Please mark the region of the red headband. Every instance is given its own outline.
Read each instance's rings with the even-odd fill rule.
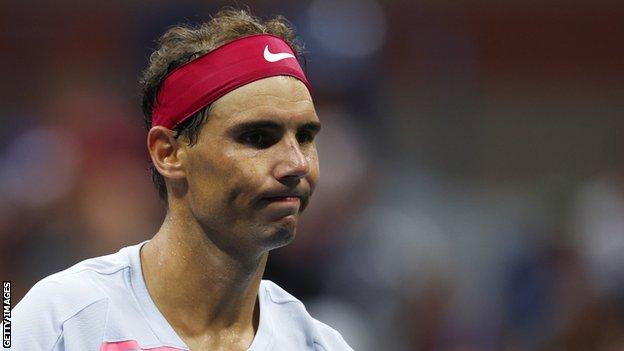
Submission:
[[[293,76],[305,84],[311,93],[311,88],[290,46],[280,38],[266,34],[261,34],[241,38],[221,46],[199,58],[179,67],[167,75],[157,95],[152,115],[152,126],[160,125],[172,129],[186,119],[215,101],[227,93],[241,86],[263,78],[282,75]]]

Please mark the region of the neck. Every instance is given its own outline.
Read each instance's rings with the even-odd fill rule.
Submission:
[[[219,343],[218,338],[231,333],[238,335],[243,343],[252,341],[258,326],[259,316],[259,306],[256,301],[260,283],[265,267],[268,253],[240,257],[219,248],[204,231],[197,221],[191,218],[178,218],[168,213],[162,226],[154,238],[141,249],[141,260],[145,282],[152,299],[176,332],[184,339],[214,340],[210,343]]]

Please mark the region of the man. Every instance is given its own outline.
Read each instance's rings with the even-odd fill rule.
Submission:
[[[288,244],[294,237],[299,214],[304,210],[319,178],[318,161],[314,137],[321,127],[310,94],[310,86],[296,58],[298,48],[292,30],[282,18],[262,22],[243,11],[221,11],[209,22],[197,27],[173,27],[162,36],[142,79],[144,91],[143,107],[148,128],[147,146],[153,164],[152,175],[159,192],[167,205],[166,219],[152,240],[125,248],[114,254],[88,260],[39,281],[13,310],[13,350],[20,350],[329,350],[351,350],[337,331],[310,317],[301,302],[271,282],[261,280],[270,250]]]

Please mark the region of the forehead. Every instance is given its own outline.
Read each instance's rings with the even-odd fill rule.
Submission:
[[[306,86],[296,78],[285,76],[277,76],[262,79],[240,87],[225,95],[213,103],[211,107],[208,122],[226,127],[258,118],[297,123],[305,123],[318,121],[311,96]]]

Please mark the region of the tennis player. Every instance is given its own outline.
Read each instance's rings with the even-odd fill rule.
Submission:
[[[338,332],[310,316],[301,302],[272,282],[262,279],[269,251],[290,243],[294,237],[299,216],[306,206],[319,178],[319,166],[314,138],[320,127],[311,95],[311,87],[297,59],[300,49],[287,22],[281,16],[264,22],[243,11],[227,10],[217,14],[208,22],[195,27],[179,26],[171,28],[162,36],[143,76],[143,107],[148,128],[147,147],[153,164],[152,177],[168,209],[164,222],[152,239],[110,255],[86,260],[38,282],[13,310],[13,350],[92,350],[109,351],[150,350],[154,351],[193,350],[319,350],[332,351],[351,350]]]

